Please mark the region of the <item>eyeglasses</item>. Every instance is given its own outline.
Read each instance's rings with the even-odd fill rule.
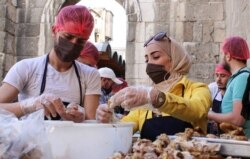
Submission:
[[[164,37],[167,37],[169,40],[170,42],[170,40],[167,35],[167,32],[160,32],[156,34],[145,42],[144,45],[145,48],[149,43],[150,42],[153,40],[158,41],[160,41],[164,39]]]

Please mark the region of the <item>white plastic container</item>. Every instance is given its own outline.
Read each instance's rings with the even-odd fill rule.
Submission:
[[[121,151],[127,153],[132,145],[133,123],[119,123],[105,124],[97,123],[94,121],[87,121],[83,123],[76,123],[65,121],[47,121],[46,124],[48,128],[48,136],[52,151],[53,159],[105,159],[113,155],[114,152]]]

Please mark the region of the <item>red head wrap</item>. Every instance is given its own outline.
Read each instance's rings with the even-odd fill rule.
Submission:
[[[54,26],[55,32],[62,31],[64,31],[73,34],[80,35],[83,39],[87,40],[91,34],[92,31],[94,26],[94,22],[93,17],[89,11],[85,6],[75,5],[69,5],[71,6],[67,6],[61,9],[56,18],[56,21]]]
[[[248,60],[246,59],[250,58],[249,51],[249,49],[246,41],[242,38],[238,36],[232,36],[234,37],[230,37],[226,39],[225,39],[224,43],[223,43],[221,51],[225,54],[227,54],[229,53],[233,58],[243,60]]]
[[[80,57],[84,58],[82,59],[87,59],[93,66],[97,64],[99,60],[99,52],[95,46],[95,45],[88,41],[87,41],[85,45],[83,50],[81,52]]]
[[[112,92],[115,93],[122,89],[126,87],[128,87],[128,83],[122,78],[117,78],[123,82],[122,84],[114,84],[112,87]]]
[[[231,73],[227,70],[224,68],[222,64],[217,64],[219,65],[216,65],[215,69],[215,73],[221,73],[226,75],[231,76]]]

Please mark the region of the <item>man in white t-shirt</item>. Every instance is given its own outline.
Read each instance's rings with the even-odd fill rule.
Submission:
[[[221,113],[221,105],[224,94],[226,90],[226,88],[227,82],[231,75],[230,71],[225,69],[223,65],[222,64],[218,64],[215,68],[215,82],[210,83],[208,86],[210,90],[213,102],[211,107],[212,111],[217,113]],[[208,133],[217,134],[219,133],[218,125],[216,122],[212,121],[210,121],[208,125]]]
[[[81,52],[93,29],[94,21],[92,16],[87,8],[83,6],[73,5],[62,8],[56,18],[55,24],[52,28],[52,34],[54,41],[54,46],[49,53],[40,57],[22,60],[17,63],[11,68],[6,76],[0,89],[0,107],[14,113],[18,117],[28,114],[40,109],[44,109],[46,118],[56,119],[71,120],[77,122],[81,122],[85,119],[95,119],[95,115],[99,102],[99,97],[101,93],[100,77],[98,72],[96,69],[80,63],[76,61]],[[13,103],[13,101],[18,98],[18,102]]]
[[[211,107],[213,111],[219,113],[221,112],[221,108],[220,107],[224,93],[225,93],[226,89],[227,82],[231,75],[230,71],[225,69],[222,64],[217,64],[215,70],[215,82],[209,84],[208,86],[210,90],[213,102],[213,103],[212,107]]]

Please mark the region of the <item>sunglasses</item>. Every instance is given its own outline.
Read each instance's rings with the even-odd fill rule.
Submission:
[[[145,48],[149,43],[150,42],[153,40],[158,41],[160,41],[164,39],[165,37],[169,39],[170,42],[170,40],[167,35],[167,32],[160,32],[156,34],[145,42],[144,45]]]

